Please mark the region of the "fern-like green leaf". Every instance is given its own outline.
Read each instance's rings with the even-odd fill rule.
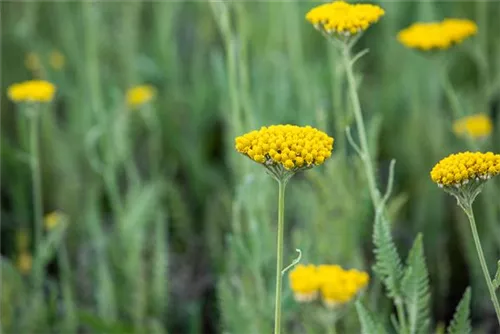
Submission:
[[[400,285],[403,274],[401,260],[398,253],[392,238],[390,230],[389,223],[383,215],[379,213],[376,216],[373,235],[374,251],[376,262],[373,268],[375,272],[384,283],[388,291],[388,296],[392,298],[401,296],[400,290]]]
[[[408,328],[410,334],[429,333],[428,328],[430,323],[429,312],[430,291],[429,284],[429,277],[424,255],[423,248],[422,236],[420,233],[415,240],[407,259],[407,263],[403,279],[401,284],[404,303],[406,307],[408,318]]]
[[[373,315],[363,306],[361,302],[356,302],[356,307],[360,324],[361,324],[362,334],[385,334],[386,332],[383,326],[379,323],[377,321]]]
[[[470,287],[468,287],[465,292],[463,296],[456,309],[453,319],[450,324],[447,331],[448,334],[471,334],[470,313],[470,308],[469,310],[470,304],[471,294]]]

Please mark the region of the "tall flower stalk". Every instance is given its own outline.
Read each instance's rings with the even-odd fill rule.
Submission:
[[[472,205],[475,199],[483,189],[485,182],[494,176],[500,174],[500,154],[473,152],[464,152],[451,155],[443,159],[435,165],[430,174],[432,180],[448,193],[454,196],[457,200],[457,205],[460,206],[467,216],[469,221],[473,238],[481,267],[496,314],[500,325],[500,305],[495,290],[486,262],[479,237],[473,211]]]
[[[267,127],[263,127],[259,130],[250,132],[235,139],[235,147],[237,151],[265,167],[267,171],[278,183],[278,217],[276,263],[276,277],[274,332],[276,334],[281,333],[281,308],[282,278],[285,271],[298,262],[297,260],[285,269],[283,267],[284,227],[285,199],[285,189],[288,182],[295,173],[323,164],[331,155],[334,139],[323,132],[309,126],[302,127],[291,125],[274,125]]]

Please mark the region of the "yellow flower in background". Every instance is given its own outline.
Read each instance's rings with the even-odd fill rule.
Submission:
[[[25,67],[29,70],[35,72],[37,72],[41,70],[42,66],[40,58],[37,53],[33,52],[30,52],[26,54],[25,59]]]
[[[28,274],[31,270],[33,261],[32,256],[29,252],[25,251],[23,251],[17,255],[17,258],[16,265],[19,271],[23,274]]]
[[[476,115],[468,116],[455,121],[453,124],[453,132],[458,136],[469,136],[474,139],[479,138],[488,137],[491,133],[493,128],[493,124],[491,119],[488,115],[484,114],[478,114]]]
[[[54,211],[44,216],[44,223],[45,229],[49,231],[53,229],[57,226],[64,220],[66,219],[66,218],[65,214],[59,211]]]
[[[60,52],[56,50],[54,50],[50,53],[49,58],[49,63],[52,68],[57,71],[59,71],[63,69],[65,65],[65,59],[64,55]]]
[[[467,38],[477,33],[477,26],[473,21],[465,19],[446,19],[440,22],[416,23],[407,28],[400,31],[397,37],[399,41],[406,47],[427,51],[432,50],[447,49],[453,45],[458,44]]]
[[[132,108],[145,104],[151,101],[155,97],[156,93],[156,88],[150,85],[143,85],[137,86],[132,88],[127,91],[126,97],[127,105]]]
[[[14,84],[8,88],[8,96],[12,101],[17,102],[48,102],[52,101],[56,90],[55,86],[51,83],[46,81],[40,80],[32,80]]]
[[[342,305],[352,300],[369,282],[369,278],[368,273],[352,269],[350,270],[345,270],[341,267],[337,265],[321,265],[317,266],[311,265],[298,265],[289,273],[290,286],[294,294],[295,299],[300,302],[310,302],[315,300],[319,294],[323,302],[327,307],[332,308]]]
[[[318,267],[318,273],[320,282],[320,290],[322,299],[325,305],[330,308],[333,308],[348,302],[354,298],[368,283],[369,277],[367,273],[351,269],[352,270],[345,270],[337,265],[322,265]]]
[[[476,152],[464,152],[462,153],[452,154],[445,158],[435,165],[430,174],[432,181],[436,183],[441,187],[454,187],[459,188],[465,185],[475,183],[482,183],[492,177],[500,173],[500,155],[490,152],[486,153]]]
[[[299,302],[309,302],[313,300],[318,296],[319,282],[317,273],[316,266],[312,265],[305,265],[299,264],[290,272],[289,276],[290,286],[294,294],[295,300]]]
[[[29,247],[30,237],[27,229],[25,228],[21,228],[17,231],[16,236],[16,246],[18,251],[24,251],[28,249]]]
[[[366,30],[369,26],[377,22],[384,14],[384,10],[380,7],[376,5],[366,4],[352,4],[342,1],[336,1],[320,5],[310,10],[306,15],[306,19],[318,29],[330,34],[338,34],[342,36],[351,36]]]
[[[295,171],[301,169],[309,168],[316,165],[320,165],[331,156],[334,139],[323,132],[309,126],[302,127],[293,125],[272,125],[248,133],[235,139],[235,147],[237,151],[247,156],[257,163],[272,167],[273,166],[280,166],[286,169]]]

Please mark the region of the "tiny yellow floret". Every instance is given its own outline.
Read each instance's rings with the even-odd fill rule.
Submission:
[[[37,53],[33,52],[30,52],[26,54],[25,59],[25,67],[29,70],[33,72],[37,72],[42,69],[41,68],[42,66],[40,58]]]
[[[141,105],[145,104],[151,101],[156,95],[156,88],[150,85],[143,85],[137,86],[132,88],[127,91],[126,99],[128,107],[137,107]]]
[[[474,139],[488,137],[491,133],[493,128],[493,124],[491,119],[488,115],[484,114],[478,114],[476,115],[469,116],[456,120],[453,124],[453,132],[458,136],[468,136]]]
[[[415,23],[409,27],[400,31],[397,37],[400,43],[409,48],[419,49],[423,51],[436,50],[443,50],[462,42],[467,38],[477,33],[477,26],[475,22],[465,19],[456,19],[452,18],[437,22]]]
[[[323,164],[326,158],[331,156],[331,152],[333,148],[334,139],[323,132],[309,126],[302,127],[293,125],[274,125],[267,127],[263,127],[257,131],[252,131],[239,137],[235,138],[235,147],[237,151],[249,157],[256,162],[270,166],[278,165],[288,170],[296,170]],[[321,155],[317,154],[313,155],[316,148],[325,154]],[[298,147],[305,147],[299,150]]]
[[[384,14],[384,10],[380,7],[376,5],[366,4],[350,4],[344,1],[334,1],[334,2],[323,4],[313,8],[306,15],[306,19],[318,29],[330,34],[337,34],[343,36],[348,36],[355,35],[365,30],[371,25],[377,22]]]
[[[18,269],[21,273],[26,275],[27,274],[31,271],[33,260],[32,255],[28,252],[24,251],[17,255],[17,262],[16,264]]]
[[[500,155],[490,152],[486,153],[476,152],[465,152],[461,153],[452,154],[438,162],[430,172],[431,179],[441,187],[451,187],[449,186],[459,187],[470,182],[482,182],[500,173]]]
[[[12,101],[17,102],[48,102],[52,101],[55,94],[56,90],[55,86],[51,83],[46,81],[40,80],[32,80],[14,84],[8,87],[8,96]]]
[[[49,231],[53,229],[61,223],[66,217],[62,212],[58,211],[54,211],[44,216],[44,225],[45,229]]]
[[[63,69],[66,63],[64,55],[59,51],[58,50],[54,50],[50,53],[49,58],[49,63],[52,68],[57,71],[59,71]]]

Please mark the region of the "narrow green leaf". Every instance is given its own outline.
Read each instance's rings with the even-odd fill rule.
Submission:
[[[386,333],[384,327],[379,323],[377,321],[374,316],[370,312],[370,311],[365,308],[359,300],[356,304],[356,308],[361,326],[362,334],[377,334]]]
[[[388,291],[388,296],[392,298],[401,295],[400,283],[403,276],[402,263],[392,238],[388,221],[383,216],[382,214],[377,214],[374,225],[373,240],[375,246],[374,251],[376,262],[373,268],[375,272],[384,283]]]
[[[422,236],[420,233],[415,240],[412,248],[408,256],[407,263],[403,279],[401,284],[402,288],[404,302],[407,310],[409,330],[410,334],[423,333],[428,333],[428,327],[430,323],[429,312],[430,291],[429,284],[429,277],[423,250]]]
[[[463,296],[456,309],[453,319],[450,324],[447,331],[448,334],[471,334],[470,311],[469,307],[470,309],[471,291],[469,286],[465,292]]]

